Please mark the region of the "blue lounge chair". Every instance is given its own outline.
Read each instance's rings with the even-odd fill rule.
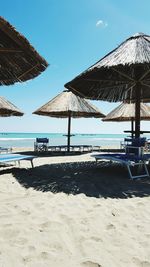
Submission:
[[[140,156],[136,155],[128,154],[113,154],[109,153],[111,154],[100,154],[90,155],[95,158],[96,162],[96,163],[100,160],[107,160],[111,162],[116,162],[114,161],[121,163],[121,164],[126,166],[129,174],[129,177],[132,179],[145,177],[149,176],[149,173],[146,164],[150,159],[150,154],[145,154]],[[132,166],[143,166],[144,168],[144,172],[143,174],[133,175],[131,169]]]
[[[49,151],[48,150],[49,139],[47,138],[36,138],[36,141],[34,143],[34,151],[39,152]]]
[[[33,164],[33,159],[37,157],[28,155],[17,154],[13,154],[9,153],[11,154],[1,154],[0,157],[0,164],[12,162],[19,162],[23,160],[29,160],[31,163],[32,168],[34,167]]]

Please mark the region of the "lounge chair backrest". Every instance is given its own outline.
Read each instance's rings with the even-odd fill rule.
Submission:
[[[129,139],[127,138],[124,140],[128,142],[126,143],[125,148],[125,153],[128,155],[132,155],[140,157],[141,156],[144,154],[144,150],[146,146],[146,138],[144,137],[141,137],[137,138],[133,138]]]
[[[47,143],[45,144],[49,143],[49,139],[47,138],[36,138],[36,142],[39,143]]]
[[[125,145],[130,145],[136,147],[144,147],[146,143],[146,137],[140,137],[138,138],[126,138],[124,139]]]
[[[146,138],[144,137],[140,137],[142,138],[133,138],[132,141],[132,146],[139,147],[144,147],[146,143]]]

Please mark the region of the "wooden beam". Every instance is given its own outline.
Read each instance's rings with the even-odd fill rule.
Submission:
[[[20,35],[20,33],[15,30],[12,26],[13,25],[11,25],[3,19],[0,18],[0,30],[1,30],[15,42],[20,46],[23,46],[21,47],[25,48],[26,51],[28,44],[25,44],[24,41],[20,40],[20,36],[17,35],[18,34]],[[21,38],[23,37],[24,39],[24,36],[21,36]]]
[[[71,113],[69,113],[68,120],[68,134],[67,147],[67,152],[70,152],[70,139],[71,133],[70,135],[71,129]]]
[[[25,72],[16,78],[18,79],[18,80],[28,73],[39,65],[39,63],[37,64]]]
[[[118,70],[113,67],[112,68],[113,71],[118,73],[122,76],[126,78],[130,81],[133,81],[134,83],[134,79],[126,74]]]
[[[3,32],[14,42],[26,52],[26,54],[31,55],[29,56],[34,57],[34,59],[41,62],[41,57],[40,56],[31,45],[27,39],[13,28],[10,24],[0,17],[0,30]],[[45,61],[43,58],[42,60]]]
[[[140,109],[141,93],[141,86],[140,82],[137,82],[135,88],[135,137],[138,138],[140,137]]]
[[[17,50],[10,48],[8,48],[0,47],[0,53],[4,53],[2,52],[7,53],[5,52],[10,53],[20,53],[24,52],[21,50]]]

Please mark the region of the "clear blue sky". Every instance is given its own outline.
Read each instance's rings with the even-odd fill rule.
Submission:
[[[128,0],[124,1],[118,0],[12,0],[1,1],[1,15],[13,25],[17,30],[23,34],[43,57],[47,60],[50,65],[41,75],[36,78],[25,83],[21,83],[11,86],[0,86],[1,91],[0,95],[11,101],[25,113],[24,117],[18,118],[13,117],[9,118],[1,118],[0,132],[66,132],[67,120],[63,119],[56,119],[42,116],[32,115],[33,111],[50,100],[63,90],[64,84],[76,76],[113,49],[129,36],[137,32],[143,32],[150,35],[150,17],[149,13],[150,7],[150,0]],[[72,122],[72,131],[80,133],[123,133],[123,129],[129,129],[130,123],[105,123],[98,119],[74,119]],[[111,103],[100,101],[91,101],[106,114],[116,107],[120,103]],[[142,122],[143,129],[150,130],[150,122]]]

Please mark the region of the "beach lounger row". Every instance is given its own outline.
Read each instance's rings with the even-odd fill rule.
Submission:
[[[7,147],[0,147],[0,153],[11,153],[12,152],[12,148],[11,147],[5,148]]]
[[[74,151],[85,152],[100,151],[101,147],[100,146],[84,145],[73,145],[71,146],[70,147],[70,151]],[[51,151],[67,151],[67,149],[68,147],[64,145],[60,146],[48,146],[48,150]]]
[[[34,151],[39,152],[51,151],[52,152],[67,152],[68,147],[65,145],[49,146],[47,146],[43,145],[45,146],[40,146],[39,148],[39,146],[34,148]],[[100,151],[101,146],[94,146],[94,147],[91,145],[73,145],[71,146],[70,147],[70,152],[87,152]]]
[[[93,150],[93,146],[89,145],[71,145],[70,148],[70,152],[92,152]],[[61,151],[59,152],[67,151],[68,147],[65,145],[61,145],[59,146],[50,146],[48,147],[48,151]],[[100,152],[100,147],[98,149]]]
[[[34,143],[34,151],[39,152],[53,151],[54,152],[61,152],[65,151],[66,152],[68,148],[67,145],[59,145],[53,146],[55,145],[49,146],[49,139],[47,138],[36,138],[36,141]],[[71,145],[70,147],[70,151],[75,152],[85,152],[100,151],[101,146],[84,145]]]

